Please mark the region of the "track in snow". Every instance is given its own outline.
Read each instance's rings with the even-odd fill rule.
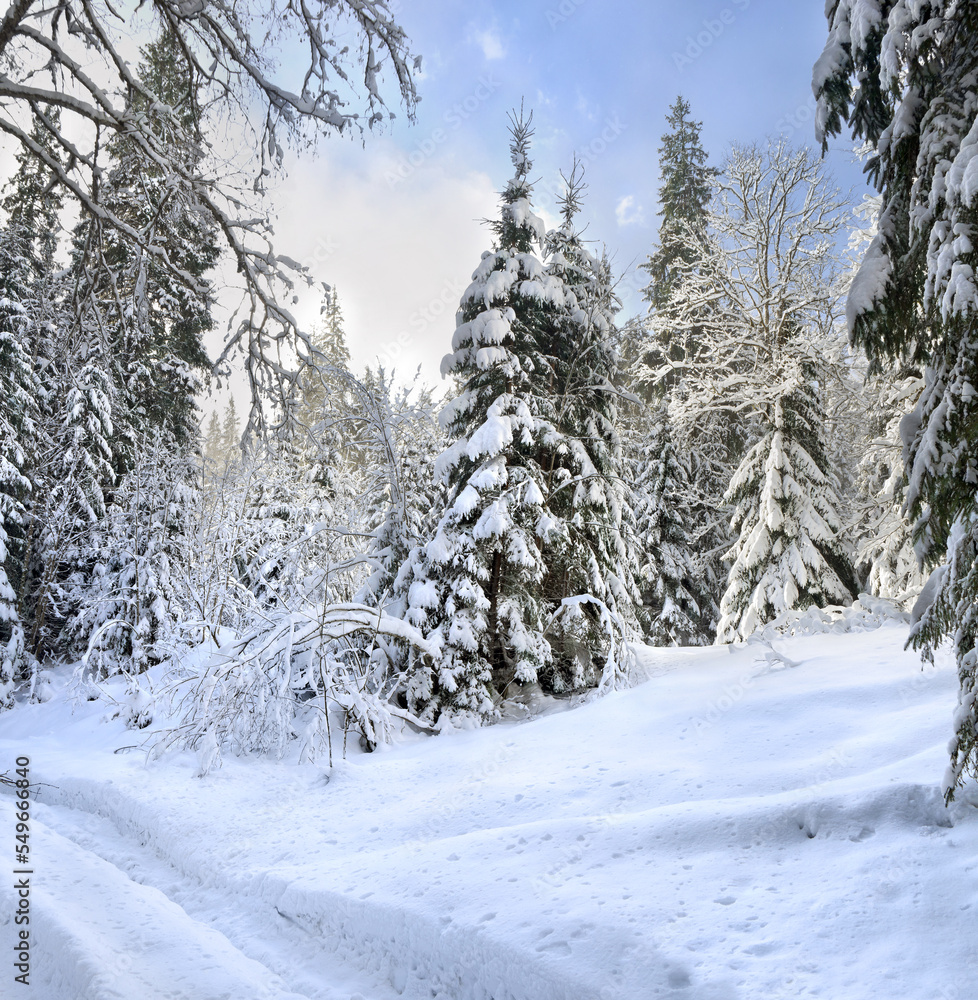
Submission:
[[[140,804],[97,782],[66,778],[57,789],[46,788],[33,810],[32,839],[37,870],[44,873],[32,898],[33,993],[47,1000],[392,1000],[406,995],[447,1000],[606,1000],[608,995],[566,980],[550,966],[493,942],[478,930],[422,920],[389,904],[324,892],[295,874],[270,869],[252,876],[193,864],[207,862],[207,852],[183,860],[168,854],[165,834],[139,821]]]

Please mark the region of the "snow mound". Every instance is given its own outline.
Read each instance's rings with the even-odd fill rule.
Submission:
[[[851,606],[829,606],[825,608],[811,607],[804,611],[792,610],[784,613],[758,631],[747,642],[768,640],[782,636],[797,636],[827,634],[842,634],[858,631],[875,629],[889,623],[898,624],[909,624],[911,619],[909,614],[904,611],[893,601],[863,593]]]

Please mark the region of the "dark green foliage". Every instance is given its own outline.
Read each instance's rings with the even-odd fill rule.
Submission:
[[[672,295],[678,272],[694,266],[701,257],[697,237],[705,233],[708,211],[716,169],[707,166],[707,155],[702,145],[700,135],[702,123],[690,119],[690,104],[679,95],[666,119],[671,128],[663,137],[659,152],[662,181],[659,191],[661,221],[657,247],[643,267],[650,274],[651,282],[646,291],[646,296],[653,308],[659,308],[668,303]]]
[[[108,143],[109,163],[101,194],[103,204],[140,236],[144,245],[91,216],[76,231],[73,266],[76,282],[73,301],[76,325],[86,340],[96,339],[114,367],[119,400],[114,454],[117,472],[124,473],[133,463],[134,440],[158,430],[177,447],[196,449],[198,440],[196,397],[210,365],[203,346],[203,336],[212,326],[212,291],[206,275],[216,263],[218,252],[215,228],[184,186],[174,185],[161,167],[147,163],[139,140],[116,136]],[[181,73],[169,32],[144,48],[139,80],[154,100],[135,90],[131,96],[131,112],[140,114],[159,142],[168,148],[178,170],[196,171],[204,154],[199,126],[201,113],[189,82]]]
[[[907,464],[907,510],[915,521],[916,549],[928,568],[940,567],[927,588],[911,640],[928,658],[943,640],[953,639],[962,690],[945,791],[948,800],[967,774],[978,776],[978,725],[975,609],[978,604],[974,527],[978,512],[978,346],[975,330],[978,308],[974,276],[978,260],[974,235],[978,226],[978,201],[970,178],[975,161],[971,135],[978,110],[978,3],[909,5],[899,19],[887,21],[893,0],[867,11],[855,31],[850,19],[852,0],[836,0],[827,6],[830,36],[814,74],[823,144],[846,123],[875,148],[868,170],[883,194],[878,235],[871,244],[849,297],[850,334],[880,366],[888,356],[924,366],[925,383],[918,405],[902,426]]]

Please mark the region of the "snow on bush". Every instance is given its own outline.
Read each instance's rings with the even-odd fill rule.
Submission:
[[[332,764],[333,737],[331,717],[338,721],[345,751],[348,735],[355,732],[366,750],[392,741],[396,727],[395,718],[420,726],[416,719],[390,702],[398,684],[370,668],[370,639],[380,636],[401,640],[429,657],[437,654],[437,648],[410,625],[366,605],[347,603],[270,615],[266,622],[244,635],[215,645],[201,655],[176,663],[170,671],[166,690],[178,719],[175,726],[161,734],[154,747],[155,754],[171,749],[191,749],[197,751],[202,775],[218,762],[223,752],[284,755],[295,739],[301,741],[300,759],[316,760],[324,751]]]
[[[750,637],[747,641],[769,641],[778,637],[825,634],[842,634],[876,629],[890,622],[909,624],[911,615],[901,609],[896,602],[862,593],[851,606],[831,605],[821,608],[812,606],[805,610],[788,610]]]

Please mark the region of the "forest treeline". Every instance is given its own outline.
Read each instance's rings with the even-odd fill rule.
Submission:
[[[378,84],[386,68],[410,114],[415,63],[383,2],[283,7],[283,25],[314,41],[304,91],[294,95],[266,76],[251,25],[226,4],[148,4],[149,41],[130,65],[92,7],[43,9],[15,3],[0,26],[0,49],[16,72],[0,82],[4,131],[20,142],[15,169],[3,187],[0,241],[0,630],[2,703],[45,695],[50,664],[79,662],[82,686],[122,673],[130,693],[119,711],[135,727],[152,721],[160,663],[182,720],[163,742],[198,749],[204,768],[224,749],[331,748],[331,716],[372,747],[404,723],[427,731],[488,722],[538,699],[627,684],[629,642],[678,645],[741,641],[792,610],[851,604],[862,590],[915,610],[912,640],[928,656],[945,637],[954,640],[963,685],[946,795],[975,767],[975,489],[973,204],[978,188],[970,171],[976,92],[967,55],[976,30],[962,6],[917,25],[855,0],[829,4],[830,40],[814,71],[821,139],[850,125],[879,194],[854,205],[826,177],[818,153],[779,141],[733,147],[711,162],[691,106],[680,96],[671,107],[660,147],[659,231],[644,264],[644,314],[624,319],[608,254],[583,234],[587,183],[579,163],[568,164],[556,227],[548,230],[534,208],[531,113],[514,112],[509,123],[513,170],[446,341],[447,397],[378,368],[352,372],[338,290],[328,288],[316,329],[302,332],[281,303],[302,292],[291,261],[272,251],[267,227],[240,189],[216,184],[209,128],[259,96],[267,110],[255,133],[261,161],[252,195],[282,157],[281,135],[369,126],[387,113]],[[334,88],[355,58],[324,43],[324,17],[336,8],[359,34],[367,114],[353,114]],[[242,421],[232,410],[201,428],[201,393],[240,356],[254,395]],[[245,297],[219,359],[203,350],[219,294],[218,264],[234,260]],[[103,59],[112,88],[81,67],[67,39]],[[876,17],[877,33],[854,30],[857,17]]]

